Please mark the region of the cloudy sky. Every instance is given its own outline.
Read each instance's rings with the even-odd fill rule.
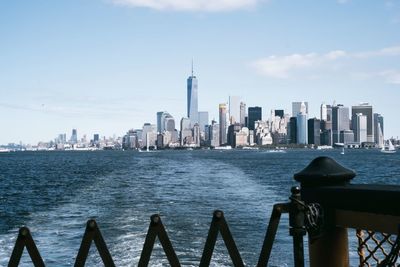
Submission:
[[[141,127],[144,122],[156,123],[156,111],[167,110],[178,120],[185,115],[186,99],[186,79],[189,74],[192,57],[199,82],[199,109],[210,111],[210,118],[217,118],[218,104],[228,101],[228,95],[238,95],[250,106],[262,106],[265,117],[271,109],[283,108],[290,112],[292,101],[310,101],[310,116],[318,116],[320,103],[342,103],[349,106],[362,102],[371,102],[376,112],[381,113],[385,118],[386,137],[400,136],[400,0],[328,0],[324,1],[262,0],[88,0],[30,1],[0,1],[0,144],[22,141],[28,143],[52,139],[62,132],[70,136],[72,128],[78,128],[78,134],[122,135],[130,128]]]

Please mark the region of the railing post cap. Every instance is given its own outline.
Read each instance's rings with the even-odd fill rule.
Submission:
[[[356,173],[353,171],[344,167],[331,158],[327,157],[317,157],[305,168],[301,171],[295,174],[294,177],[295,180],[301,183],[302,186],[313,186],[336,185],[342,185],[347,183],[356,176]]]

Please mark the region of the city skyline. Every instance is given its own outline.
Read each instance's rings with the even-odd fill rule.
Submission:
[[[137,1],[92,1],[83,3],[78,1],[43,1],[24,3],[16,1],[0,3],[0,32],[2,39],[0,46],[0,90],[2,97],[0,101],[0,120],[3,126],[0,135],[0,144],[21,141],[34,144],[42,140],[50,140],[60,133],[68,133],[73,128],[90,136],[99,132],[102,136],[123,135],[129,128],[141,128],[144,122],[155,122],[156,111],[167,110],[177,121],[187,113],[185,80],[190,74],[191,58],[195,60],[195,76],[199,77],[198,110],[209,111],[209,120],[218,119],[218,104],[229,102],[229,96],[240,96],[248,107],[261,106],[264,118],[272,109],[284,109],[288,114],[294,101],[309,101],[310,114],[318,118],[320,103],[331,104],[335,101],[349,107],[368,101],[385,119],[385,138],[400,135],[396,109],[400,83],[400,38],[399,31],[400,1],[329,1],[322,3],[282,1],[235,1],[236,5],[221,1],[186,1],[184,6],[179,2],[157,1],[158,5],[152,5]]]

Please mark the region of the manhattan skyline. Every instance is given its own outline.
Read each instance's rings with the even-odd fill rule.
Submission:
[[[194,75],[198,78],[198,110],[208,111],[211,119],[218,119],[218,107],[220,103],[228,103],[229,96],[239,96],[249,106],[261,106],[265,117],[273,109],[291,110],[291,102],[307,100],[310,104],[310,116],[319,117],[319,107],[322,102],[329,104],[334,101],[349,106],[368,101],[385,117],[385,138],[400,135],[398,100],[400,96],[400,1],[338,1],[293,3],[288,1],[233,1],[229,4],[223,1],[149,1],[145,3],[133,0],[109,1],[92,0],[87,2],[69,1],[24,3],[17,1],[0,3],[0,32],[2,39],[0,46],[0,92],[0,118],[3,126],[0,135],[0,144],[23,141],[29,143],[53,139],[55,135],[74,128],[89,135],[96,133],[107,136],[122,135],[130,128],[140,128],[145,121],[155,123],[155,113],[165,109],[176,118],[186,117],[186,78],[190,76],[192,57],[195,63]]]

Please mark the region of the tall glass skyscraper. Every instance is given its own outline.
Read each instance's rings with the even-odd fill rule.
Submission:
[[[248,110],[248,127],[250,130],[254,130],[255,126],[255,121],[262,120],[262,109],[263,108],[255,106],[257,107],[249,107]]]
[[[197,78],[193,74],[193,63],[192,66],[192,73],[187,80],[187,115],[191,122],[192,126],[196,123],[199,123],[198,115],[198,82]]]
[[[220,104],[219,107],[219,124],[220,136],[219,134],[220,141],[220,145],[223,145],[227,143],[227,105],[225,104]]]

